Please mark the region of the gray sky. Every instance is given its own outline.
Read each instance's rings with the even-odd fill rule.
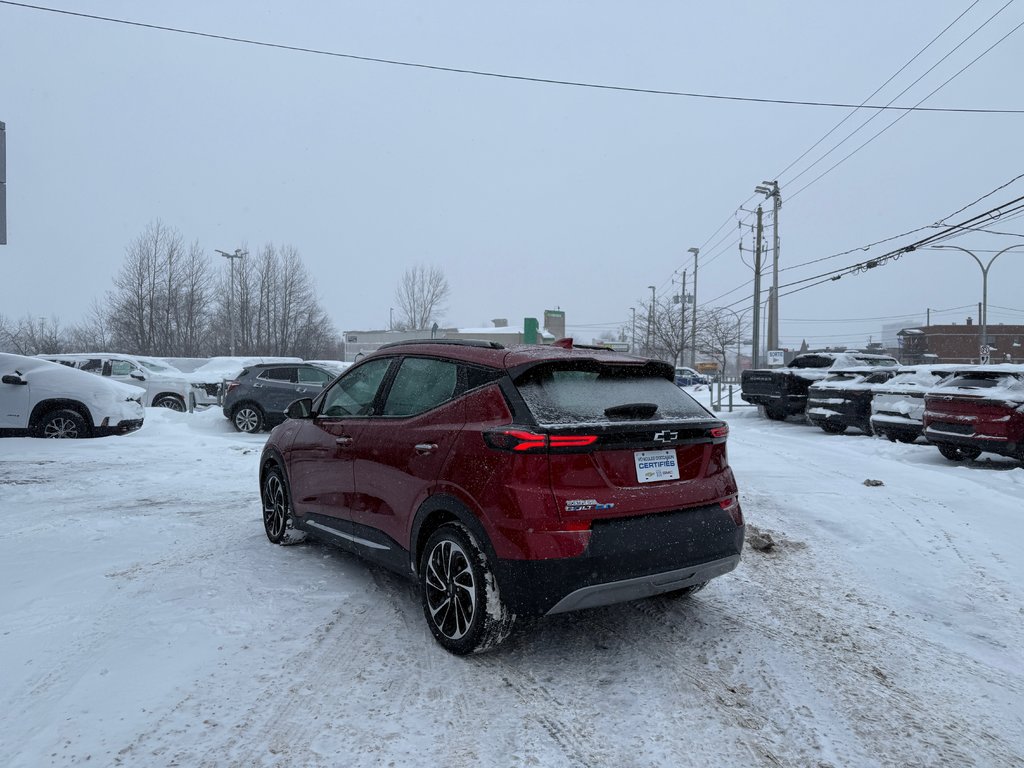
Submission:
[[[542,316],[544,308],[565,309],[570,332],[586,338],[630,321],[630,308],[650,300],[649,284],[670,295],[675,271],[693,266],[687,247],[702,246],[697,300],[728,304],[748,297],[751,272],[739,259],[733,212],[850,112],[842,109],[743,103],[573,88],[390,66],[195,37],[0,5],[0,119],[7,124],[9,245],[0,246],[0,312],[13,319],[28,313],[74,322],[108,289],[129,242],[157,217],[209,250],[288,242],[299,249],[339,330],[387,326],[397,281],[406,268],[420,262],[443,266],[452,287],[446,323],[477,327],[496,317]],[[754,3],[604,2],[217,2],[137,3],[80,1],[53,7],[260,41],[453,67],[656,89],[859,104],[970,5],[970,0]],[[797,178],[807,165],[873,114],[862,109],[813,153],[782,175],[781,267],[792,266],[935,222],[1023,172],[1024,115],[913,113],[794,198],[800,188],[901,115],[885,112],[825,160]],[[981,299],[981,270],[965,253],[921,251],[882,268],[783,297],[780,310],[782,344],[863,343],[880,332],[880,318],[972,305],[932,317],[962,323]],[[935,107],[1022,108],[1023,28],[922,104]],[[1013,3],[895,103],[913,105],[1024,20],[1024,3]],[[1006,0],[982,0],[871,102],[887,103],[1005,4]],[[996,261],[989,286],[990,322],[1024,322],[1024,249]],[[783,272],[783,284],[884,253],[883,247]],[[954,243],[986,251],[1024,242],[1024,238],[971,233]],[[1024,195],[1024,179],[987,199],[972,212]],[[991,226],[1024,235],[1023,219]]]

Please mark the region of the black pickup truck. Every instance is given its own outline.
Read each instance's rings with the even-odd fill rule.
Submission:
[[[898,366],[897,361],[890,356],[848,351],[836,352],[806,353],[795,357],[787,367],[770,369],[758,369],[743,371],[741,375],[741,398],[749,403],[763,406],[769,419],[781,420],[790,415],[804,413],[809,385],[826,377],[831,370],[861,366]]]

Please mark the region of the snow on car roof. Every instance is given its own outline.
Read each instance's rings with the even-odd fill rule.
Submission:
[[[7,353],[0,353],[0,365],[5,373],[17,371],[23,376],[36,375],[44,375],[53,382],[58,382],[70,392],[85,394],[108,394],[112,392],[119,393],[126,397],[135,397],[146,394],[144,389],[40,358],[30,357]]]

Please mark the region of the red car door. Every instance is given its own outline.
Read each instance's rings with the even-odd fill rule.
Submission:
[[[379,358],[350,369],[325,392],[312,419],[304,420],[297,430],[286,457],[293,505],[296,516],[310,521],[314,515],[343,520],[348,519],[354,488],[354,455],[352,449],[363,429],[367,416],[372,413],[379,388],[392,362],[389,358]]]
[[[406,357],[402,361],[386,396],[380,413],[365,421],[352,449],[355,465],[355,491],[350,509],[351,520],[356,524],[356,532],[362,525],[381,532],[404,548],[408,548],[407,536],[415,510],[432,491],[457,435],[465,426],[465,400],[457,397],[460,392],[458,365],[454,362],[427,358]]]

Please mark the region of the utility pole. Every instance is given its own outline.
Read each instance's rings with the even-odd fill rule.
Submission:
[[[694,260],[694,272],[693,279],[694,283],[692,315],[691,322],[690,367],[696,369],[696,362],[695,358],[696,352],[697,322],[697,272],[699,248],[695,247],[690,247],[688,252],[693,254]]]
[[[654,285],[650,285],[649,287],[652,293],[652,297],[648,320],[648,334],[647,338],[646,351],[647,356],[651,356],[651,352],[654,335],[654,319],[656,295],[655,294],[656,289]]]
[[[631,336],[630,353],[635,355],[636,349],[636,308],[631,306],[632,318],[632,325]]]
[[[214,249],[222,256],[230,260],[230,285],[228,307],[230,335],[230,356],[235,357],[235,323],[233,307],[234,282],[234,267],[235,261],[248,255],[248,251],[243,251],[237,248],[232,254],[218,249]]]
[[[682,276],[680,299],[680,315],[681,327],[680,343],[679,366],[685,366],[685,336],[686,324],[685,315],[687,274],[685,269]]]
[[[5,123],[0,120],[0,245],[7,244],[6,185],[6,138]]]
[[[763,227],[762,222],[763,211],[759,204],[756,213],[756,238],[754,252],[754,283],[752,335],[753,342],[752,349],[752,365],[755,369],[759,367],[760,356],[759,352],[760,344],[760,303],[761,281],[761,262]]]
[[[773,199],[773,275],[768,314],[768,349],[778,349],[778,269],[780,244],[778,232],[779,216],[781,205],[781,197],[778,181],[763,181],[761,185],[755,188],[755,191]]]

